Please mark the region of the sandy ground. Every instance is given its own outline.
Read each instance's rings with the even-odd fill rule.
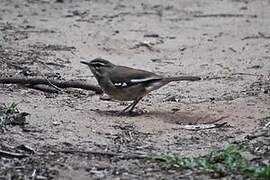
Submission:
[[[0,5],[0,76],[48,77],[61,80],[86,79],[92,84],[97,84],[89,69],[78,62],[83,59],[90,60],[97,57],[108,59],[113,63],[148,70],[166,76],[187,75],[202,76],[204,80],[197,82],[185,82],[171,83],[147,96],[136,107],[147,112],[139,116],[114,116],[110,111],[123,109],[127,104],[114,101],[103,101],[92,92],[83,90],[73,90],[69,93],[51,94],[15,85],[0,85],[0,103],[18,103],[18,109],[32,114],[27,117],[28,131],[16,126],[1,134],[2,145],[13,147],[22,144],[32,147],[38,152],[67,149],[105,151],[121,153],[152,154],[159,154],[163,152],[174,152],[181,155],[196,156],[205,154],[210,149],[219,149],[232,142],[243,139],[257,128],[264,125],[262,119],[269,117],[270,103],[269,93],[270,89],[270,0],[237,0],[215,1],[211,0],[131,1],[126,0],[112,1],[107,0],[51,1],[47,0],[33,1],[7,1],[1,0]],[[105,157],[92,157],[63,154],[54,158],[45,156],[42,164],[38,158],[24,161],[24,165],[31,167],[24,171],[27,176],[31,175],[32,164],[37,164],[37,172],[50,179],[87,179],[91,178],[118,179],[158,179],[162,177],[179,178],[181,173],[174,172],[170,174],[161,170],[147,172],[146,166],[137,160],[115,160]],[[209,123],[219,120],[220,123],[227,122],[227,127],[207,130],[193,131],[182,129],[183,125]],[[190,176],[182,173],[183,177],[189,180]],[[42,169],[46,169],[45,175]]]

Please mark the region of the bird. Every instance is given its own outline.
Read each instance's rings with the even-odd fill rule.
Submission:
[[[122,110],[119,114],[120,115],[127,113],[132,114],[133,110],[140,100],[146,95],[152,91],[156,90],[169,83],[175,81],[199,81],[201,78],[197,76],[189,76],[167,77],[162,76],[156,74],[152,72],[114,64],[109,61],[102,58],[96,58],[89,61],[84,60],[79,62],[88,66],[93,74],[102,90],[108,95],[112,98],[121,101],[133,101],[132,103]]]

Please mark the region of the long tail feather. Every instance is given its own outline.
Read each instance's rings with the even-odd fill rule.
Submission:
[[[181,76],[177,77],[168,77],[164,78],[164,80],[169,82],[174,81],[197,81],[201,80],[201,78],[196,76]]]

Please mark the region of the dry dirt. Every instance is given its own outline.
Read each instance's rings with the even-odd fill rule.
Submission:
[[[35,169],[39,178],[56,179],[162,179],[178,178],[193,179],[190,172],[165,171],[154,165],[148,164],[136,159],[121,159],[107,156],[75,153],[71,154],[51,152],[61,150],[100,151],[129,154],[156,155],[165,152],[173,152],[186,156],[197,156],[206,154],[210,149],[219,149],[230,143],[243,140],[250,134],[269,122],[270,102],[269,94],[270,90],[270,0],[158,0],[154,1],[102,0],[65,0],[61,1],[39,0],[4,1],[0,0],[0,76],[50,77],[61,80],[78,79],[87,79],[92,85],[97,83],[87,66],[78,63],[83,59],[90,60],[97,57],[105,58],[117,64],[148,70],[165,76],[194,75],[203,77],[203,81],[172,83],[146,96],[136,107],[147,112],[138,116],[114,116],[110,111],[121,110],[127,104],[114,101],[103,101],[92,92],[83,90],[73,90],[58,94],[52,94],[16,85],[0,85],[0,103],[4,104],[18,103],[18,110],[32,114],[27,117],[27,127],[13,126],[1,133],[1,147],[8,149],[23,144],[34,148],[36,153],[31,157],[21,160],[5,160],[11,164],[8,170],[9,177],[0,177],[0,179],[15,179],[19,177],[29,178]],[[210,123],[219,120],[229,126],[214,129],[193,131],[182,129],[182,125]],[[207,179],[207,176],[199,175],[197,179]]]

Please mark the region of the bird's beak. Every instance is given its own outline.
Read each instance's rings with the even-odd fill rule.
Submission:
[[[80,61],[80,63],[84,64],[89,65],[89,62],[84,61]]]

